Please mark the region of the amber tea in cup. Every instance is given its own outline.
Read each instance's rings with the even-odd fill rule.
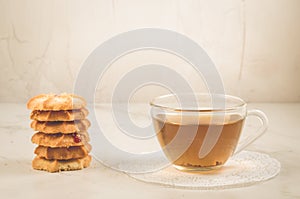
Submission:
[[[239,98],[227,95],[207,94],[182,94],[180,95],[168,95],[157,97],[151,102],[152,108],[152,118],[158,141],[162,148],[166,156],[176,169],[187,171],[198,171],[209,170],[219,168],[235,153],[239,152],[255,140],[266,131],[267,123],[267,118],[261,111],[255,110],[247,111],[245,102]],[[244,121],[247,116],[252,115],[257,117],[264,123],[257,133],[254,133],[243,140],[239,140],[242,132]]]

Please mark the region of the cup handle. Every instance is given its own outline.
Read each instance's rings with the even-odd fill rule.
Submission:
[[[236,154],[240,152],[245,148],[248,146],[260,137],[265,133],[268,127],[268,123],[269,123],[267,116],[262,111],[258,110],[249,110],[248,112],[247,110],[247,114],[246,118],[249,116],[253,116],[258,118],[261,121],[262,125],[257,131],[257,132],[246,137],[242,140],[239,143],[236,150],[235,150],[234,154]]]

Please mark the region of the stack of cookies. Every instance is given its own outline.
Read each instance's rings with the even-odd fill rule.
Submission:
[[[32,168],[39,170],[44,170],[50,172],[66,171],[71,170],[76,170],[88,167],[91,161],[91,157],[89,154],[91,147],[89,143],[89,137],[87,130],[91,123],[86,118],[88,114],[88,110],[85,108],[86,104],[85,100],[81,97],[70,94],[62,94],[58,95],[52,94],[43,94],[34,97],[28,101],[27,108],[32,110],[30,117],[32,119],[31,126],[36,132],[32,137],[32,142],[38,145],[34,152],[36,156],[32,162]]]

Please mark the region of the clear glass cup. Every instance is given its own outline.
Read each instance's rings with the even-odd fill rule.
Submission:
[[[151,102],[151,114],[156,135],[165,155],[173,165],[176,168],[183,171],[201,171],[219,168],[234,154],[238,153],[262,135],[266,131],[268,124],[268,120],[265,114],[258,110],[247,110],[247,104],[240,98],[228,95],[218,94],[210,94],[172,94],[156,97]],[[250,116],[255,116],[261,121],[262,125],[256,132],[247,136],[241,140],[240,137],[245,119]]]

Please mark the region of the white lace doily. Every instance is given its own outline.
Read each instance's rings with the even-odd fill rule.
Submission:
[[[183,172],[176,170],[172,165],[166,168],[156,172],[141,174],[127,174],[130,176],[138,180],[150,183],[160,184],[163,185],[180,188],[195,189],[202,189],[206,190],[211,189],[221,189],[239,187],[248,186],[260,182],[268,180],[274,177],[279,173],[281,165],[277,160],[270,157],[269,155],[256,152],[244,151],[232,157],[223,167],[218,170],[211,171],[198,173],[191,173]]]

